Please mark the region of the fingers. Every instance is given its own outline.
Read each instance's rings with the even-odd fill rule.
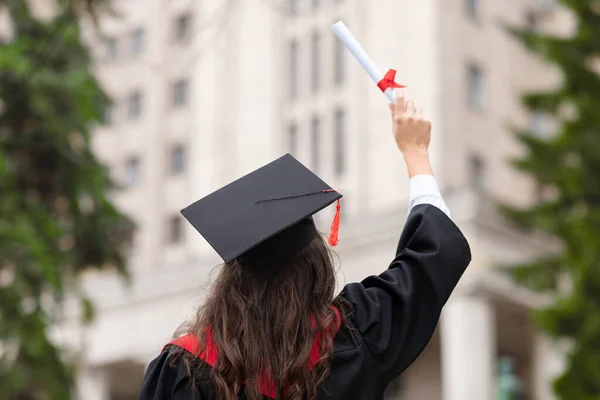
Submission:
[[[403,91],[397,90],[396,93],[396,104],[390,103],[388,105],[390,109],[392,118],[401,119],[403,115],[409,116],[413,116],[419,119],[424,119],[423,108],[416,108],[414,101],[410,100],[405,100]]]
[[[402,90],[396,90],[396,98],[395,111],[395,115],[399,116],[403,114],[404,114],[405,107],[405,103],[404,94]]]

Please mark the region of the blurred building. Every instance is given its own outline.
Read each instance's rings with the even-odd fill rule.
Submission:
[[[79,378],[82,400],[134,400],[146,366],[160,351],[180,323],[191,315],[208,283],[208,275],[220,261],[207,243],[180,218],[180,208],[289,151],[344,194],[340,254],[341,263],[340,284],[381,272],[391,261],[407,212],[408,182],[403,160],[392,139],[387,100],[330,31],[330,24],[343,19],[381,69],[397,68],[399,82],[408,85],[406,96],[416,102],[433,122],[432,161],[443,192],[455,220],[472,243],[472,266],[445,308],[439,328],[426,351],[388,390],[390,399],[447,400],[495,399],[498,357],[512,356],[529,399],[551,400],[549,382],[561,367],[561,351],[533,328],[527,312],[546,300],[516,288],[493,268],[526,260],[553,248],[551,242],[524,234],[502,220],[494,207],[497,201],[527,206],[543,195],[532,181],[516,173],[507,162],[521,151],[508,127],[512,124],[528,127],[541,136],[551,129],[544,115],[528,115],[520,106],[518,95],[528,89],[547,85],[558,78],[556,73],[531,56],[504,32],[503,24],[539,29],[568,30],[569,20],[548,1],[532,0],[481,1],[475,0],[364,1],[354,0],[252,0],[248,1],[134,0],[116,3],[121,16],[101,20],[102,41],[89,25],[85,35],[92,45],[99,77],[115,102],[94,137],[94,145],[113,177],[126,188],[114,195],[119,205],[136,220],[139,229],[132,238],[131,264],[132,284],[127,286],[109,272],[86,276],[85,289],[98,306],[97,318],[91,326],[81,327],[72,318],[65,322],[60,334],[82,348],[83,368]],[[327,210],[317,221],[326,231],[334,210]]]

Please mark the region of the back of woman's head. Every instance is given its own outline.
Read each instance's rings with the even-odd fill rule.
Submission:
[[[272,379],[267,383],[276,388],[277,398],[296,399],[315,398],[318,387],[328,374],[333,340],[339,320],[332,306],[336,284],[334,264],[331,251],[321,236],[317,236],[310,244],[283,262],[267,265],[249,265],[234,261],[224,265],[213,286],[207,299],[199,310],[193,325],[186,332],[198,335],[201,345],[206,342],[206,333],[209,326],[212,343],[219,349],[219,358],[210,371],[220,399],[236,399],[240,390],[244,390],[248,400],[263,399],[260,388],[262,375]],[[308,368],[308,361],[316,334],[321,336],[319,360],[312,368]]]

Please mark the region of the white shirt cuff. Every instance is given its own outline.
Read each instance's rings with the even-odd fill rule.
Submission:
[[[436,180],[432,175],[416,175],[410,179],[409,184],[410,203],[409,206],[409,214],[415,206],[422,204],[429,204],[438,208],[449,217],[451,217],[450,212],[443,199]]]

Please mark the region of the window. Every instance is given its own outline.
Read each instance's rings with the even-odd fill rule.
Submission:
[[[118,43],[116,39],[114,38],[110,38],[106,40],[106,57],[107,61],[114,61],[117,59],[118,55]]]
[[[176,244],[181,242],[183,238],[183,227],[181,217],[178,215],[169,218],[168,223],[168,244]]]
[[[476,109],[482,109],[485,105],[485,99],[483,77],[483,72],[479,67],[474,65],[470,65],[467,70],[468,76],[468,101],[470,106]]]
[[[288,146],[289,152],[293,155],[297,153],[298,139],[298,128],[296,124],[292,122],[288,128]]]
[[[320,88],[321,84],[320,67],[321,62],[320,45],[320,35],[316,32],[312,34],[311,45],[311,62],[312,64],[311,68],[312,76],[312,88],[313,92],[317,92]]]
[[[172,98],[173,106],[180,107],[188,103],[188,83],[186,79],[181,79],[174,83],[172,89]]]
[[[311,163],[315,172],[318,172],[320,168],[320,156],[321,144],[320,133],[321,125],[319,117],[313,117],[311,124]]]
[[[128,103],[128,115],[130,119],[135,119],[141,116],[142,110],[142,96],[140,91],[136,90],[129,96]]]
[[[345,159],[345,155],[346,147],[345,149],[346,127],[346,114],[343,109],[339,109],[335,111],[334,150],[334,163],[335,172],[338,176],[342,175],[345,171],[346,166]]]
[[[340,86],[344,83],[345,79],[345,57],[346,51],[341,41],[336,37],[334,37],[335,42],[334,49],[334,82],[336,86]]]
[[[186,153],[185,149],[182,145],[178,145],[173,147],[171,151],[171,164],[170,168],[171,174],[175,175],[181,173],[185,170],[186,164]]]
[[[289,15],[293,17],[298,15],[299,13],[299,4],[300,0],[289,0]]]
[[[475,19],[479,17],[480,0],[466,0],[467,14],[470,18]]]
[[[177,17],[175,21],[175,30],[174,34],[176,42],[185,42],[189,37],[191,33],[191,15],[187,14],[184,14]]]
[[[292,99],[298,98],[298,94],[299,64],[299,45],[297,41],[293,40],[290,44],[289,49],[290,78],[289,85],[290,95]]]
[[[103,118],[104,120],[104,124],[108,126],[112,125],[115,121],[116,107],[114,104],[108,104],[104,109],[104,114]]]
[[[132,32],[131,39],[131,53],[135,55],[141,54],[143,52],[144,48],[144,44],[145,32],[143,28],[137,28]]]
[[[475,189],[480,190],[484,188],[485,168],[485,164],[481,157],[473,154],[469,156],[469,179],[471,187]]]
[[[132,188],[136,186],[139,182],[140,176],[140,162],[138,157],[134,156],[129,158],[126,162],[125,177],[125,188]]]

